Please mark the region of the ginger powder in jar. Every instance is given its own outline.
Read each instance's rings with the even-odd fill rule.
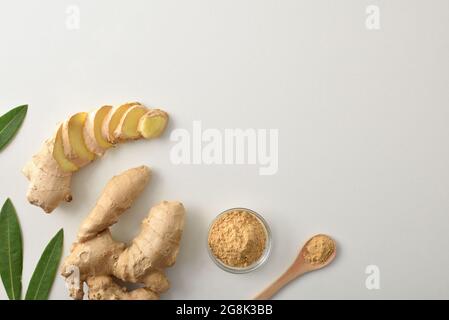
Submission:
[[[218,217],[211,226],[208,237],[208,243],[211,253],[222,263],[227,266],[234,268],[246,268],[258,262],[264,254],[268,242],[267,230],[263,222],[253,213],[248,210],[242,209],[231,209]]]

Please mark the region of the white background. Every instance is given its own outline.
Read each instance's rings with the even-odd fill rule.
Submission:
[[[0,155],[1,203],[9,196],[16,206],[22,226],[24,241],[24,292],[43,247],[59,228],[65,228],[65,256],[82,220],[93,206],[104,185],[113,175],[131,167],[143,164],[151,166],[154,174],[151,184],[129,212],[113,230],[117,240],[131,240],[150,206],[164,199],[176,199],[183,202],[187,210],[187,222],[177,263],[168,272],[173,288],[161,298],[170,299],[250,298],[287,267],[304,241],[314,233],[329,233],[338,241],[338,258],[330,267],[295,282],[275,297],[282,299],[345,298],[449,298],[448,256],[449,192],[449,2],[445,0],[423,1],[328,0],[300,1],[212,1],[208,0],[180,1],[0,1],[0,110],[2,114],[16,105],[29,104],[29,112],[22,128],[12,143]],[[20,172],[24,164],[52,133],[57,122],[78,111],[89,110],[104,104],[118,104],[133,100],[163,108],[172,115],[170,127],[191,129],[193,120],[201,120],[205,128],[279,128],[279,172],[273,176],[259,176],[257,166],[175,166],[169,162],[170,141],[168,133],[158,141],[125,144],[76,174],[73,183],[74,202],[60,206],[51,216],[26,202],[27,181]],[[207,224],[221,211],[233,206],[246,206],[261,213],[269,221],[273,234],[273,252],[267,264],[255,272],[244,275],[229,274],[216,267],[206,253]],[[372,264],[377,265],[381,273],[381,290],[367,290],[365,268]],[[365,25],[367,5],[379,5],[381,30],[369,31]],[[66,8],[73,4],[80,7],[80,30],[69,30],[66,26]],[[58,275],[51,295],[52,299],[68,299],[63,279]],[[6,298],[2,287],[0,298]]]

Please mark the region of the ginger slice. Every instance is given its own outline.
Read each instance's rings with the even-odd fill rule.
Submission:
[[[168,122],[168,114],[160,109],[154,109],[149,111],[140,119],[138,127],[139,132],[145,139],[149,139],[158,137],[162,134],[166,127]]]
[[[71,161],[65,156],[64,151],[62,137],[62,129],[63,125],[61,124],[58,129],[56,133],[54,142],[52,155],[59,165],[63,171],[68,172],[73,172],[78,170],[79,168]]]
[[[136,139],[141,138],[141,136],[138,130],[138,125],[141,118],[147,113],[148,109],[141,105],[135,105],[128,109],[123,115],[121,120],[114,133],[114,137],[119,141],[128,140],[132,140]]]
[[[116,143],[117,141],[114,135],[116,129],[119,125],[121,121],[123,116],[127,111],[127,110],[136,105],[141,105],[137,102],[131,102],[122,105],[111,110],[106,117],[103,122],[103,126],[102,131],[104,137],[111,143]]]
[[[86,119],[88,114],[85,112],[81,112],[71,116],[63,125],[62,134],[64,152],[67,158],[73,162],[76,166],[81,167],[86,165],[95,159],[95,154],[90,151],[87,147],[84,140],[84,127]]]
[[[84,129],[84,138],[87,148],[92,152],[99,156],[103,155],[107,149],[113,146],[103,135],[102,129],[104,121],[107,116],[112,109],[112,106],[105,105],[92,112],[88,115]]]

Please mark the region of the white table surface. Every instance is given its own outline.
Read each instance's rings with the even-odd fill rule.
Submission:
[[[449,2],[445,0],[423,1],[411,0],[379,1],[374,0],[244,1],[105,1],[0,1],[0,110],[2,114],[16,105],[29,104],[29,113],[17,137],[0,155],[1,184],[0,195],[2,203],[9,196],[14,202],[22,225],[24,242],[24,292],[43,247],[59,228],[64,227],[66,256],[80,223],[93,206],[103,186],[113,175],[131,167],[143,164],[150,165],[154,172],[151,184],[113,231],[118,240],[131,240],[151,205],[165,199],[176,199],[183,202],[187,210],[187,222],[177,263],[168,272],[173,287],[162,299],[249,299],[287,267],[304,241],[314,233],[329,233],[338,241],[339,256],[332,266],[292,284],[275,297],[280,299],[347,298],[449,298],[449,257],[447,253],[449,217]],[[73,183],[73,203],[61,206],[50,216],[26,202],[25,195],[28,183],[20,171],[24,164],[54,130],[55,124],[75,112],[89,110],[104,104],[118,104],[133,100],[166,109],[172,117],[170,127],[191,129],[193,120],[200,120],[205,128],[242,128],[279,129],[279,172],[271,176],[260,176],[254,165],[227,166],[175,165],[168,160],[173,143],[167,134],[158,141],[141,141],[124,145],[76,174]],[[261,213],[269,221],[273,235],[273,252],[267,264],[255,272],[244,275],[229,274],[217,268],[209,258],[206,249],[207,225],[220,210],[235,206],[246,206]],[[365,285],[367,265],[377,265],[380,271],[380,290],[368,290]],[[376,4],[380,10],[380,30],[367,30],[365,8]],[[80,29],[68,29],[66,9],[75,4],[80,11]],[[51,294],[52,299],[68,299],[63,279],[58,275]],[[0,299],[7,297],[1,287]]]

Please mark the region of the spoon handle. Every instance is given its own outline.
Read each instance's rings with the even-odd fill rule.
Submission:
[[[273,296],[281,289],[291,281],[296,278],[303,274],[302,272],[296,273],[289,269],[270,285],[256,296],[255,295],[254,300],[267,300],[269,299]]]

